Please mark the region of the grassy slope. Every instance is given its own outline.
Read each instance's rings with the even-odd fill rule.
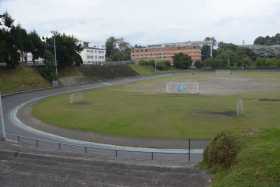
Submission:
[[[219,170],[215,172],[214,179],[213,187],[225,187],[223,186],[232,187],[279,187],[280,185],[280,133],[280,129],[271,129],[269,130],[261,131],[256,134],[252,135],[244,135],[238,137],[241,143],[241,150],[237,156],[235,164],[231,168],[227,170]]]
[[[129,65],[131,69],[132,69],[140,75],[144,76],[148,76],[156,74],[155,73],[153,68],[149,66],[143,66],[135,64],[131,64]]]
[[[82,72],[81,74],[79,67],[68,67],[64,68],[65,69],[59,71],[59,76],[60,78],[65,77],[78,76],[82,76]]]
[[[50,86],[48,82],[43,78],[41,76],[37,71],[29,67],[22,67],[20,66],[16,68],[18,69],[10,70],[4,69],[0,69],[0,90],[5,93],[23,90],[38,88],[42,88]]]

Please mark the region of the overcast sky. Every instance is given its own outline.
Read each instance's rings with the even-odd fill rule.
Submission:
[[[42,35],[48,34],[51,30],[55,30],[75,35],[79,39],[97,42],[100,43],[105,41],[107,37],[111,36],[122,37],[133,44],[147,44],[194,40],[202,40],[207,36],[215,36],[218,41],[232,42],[237,44],[241,44],[243,39],[248,44],[253,42],[254,38],[260,35],[273,35],[280,31],[280,0],[174,0],[0,0],[0,11],[8,11],[16,21],[29,30],[35,30]]]

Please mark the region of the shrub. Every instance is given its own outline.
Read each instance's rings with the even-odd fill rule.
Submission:
[[[145,66],[154,66],[155,65],[155,61],[153,60],[143,60],[139,61],[139,64]]]
[[[256,61],[256,66],[261,68],[270,67],[270,68],[273,67],[280,67],[280,59],[276,58],[258,58]]]
[[[200,69],[205,65],[200,61],[196,61],[195,63],[195,67],[199,69]]]
[[[191,57],[182,53],[177,53],[179,54],[175,54],[175,56],[173,58],[173,62],[175,67],[179,69],[187,69],[192,65],[192,61]]]
[[[164,61],[157,61],[156,64],[157,69],[162,71],[170,69],[170,62],[168,61],[162,60]]]
[[[239,150],[239,146],[237,142],[235,137],[232,134],[223,132],[219,134],[218,134],[209,144],[204,152],[204,157],[203,159],[208,168],[221,168],[219,167],[225,168],[229,168],[233,163]]]
[[[54,69],[56,69],[54,64],[50,63],[46,63],[46,65],[45,66],[37,67],[38,72],[40,73],[42,77],[43,77],[50,82],[57,79],[55,72],[56,70]]]

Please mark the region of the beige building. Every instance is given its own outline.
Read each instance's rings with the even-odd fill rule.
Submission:
[[[131,54],[131,59],[136,63],[142,60],[166,60],[170,62],[172,65],[174,55],[178,53],[182,53],[191,57],[194,62],[197,61],[201,61],[201,46],[197,45],[189,45],[164,44],[160,45],[152,45],[147,47],[139,48],[133,48]]]

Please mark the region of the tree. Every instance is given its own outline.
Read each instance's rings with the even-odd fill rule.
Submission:
[[[217,39],[216,41],[215,37],[206,37],[204,40],[205,43],[210,43],[208,44],[212,45],[212,49],[214,49],[217,44]]]
[[[18,50],[19,50],[15,35],[15,31],[11,32],[12,28],[14,31],[14,26],[13,24],[14,20],[12,19],[8,13],[4,13],[4,14],[0,16],[0,62],[6,62],[8,68],[15,68],[18,63],[19,63],[20,57]]]
[[[46,42],[47,48],[47,49],[53,53],[54,53],[54,37],[56,42],[56,46],[57,60],[58,68],[62,69],[68,66],[76,65],[80,65],[82,62],[81,58],[79,54],[79,53],[82,49],[81,45],[78,44],[78,40],[75,37],[66,35],[66,34],[55,33],[51,38],[47,38]]]
[[[108,38],[105,45],[106,45],[106,58],[109,58],[107,59],[111,58],[114,48],[114,47],[116,40],[114,37],[109,37],[111,38]]]
[[[107,39],[106,44],[106,56],[107,60],[112,61],[119,61],[130,60],[131,48],[129,43],[125,41],[124,40],[123,38],[119,38],[119,39],[112,37],[111,37]]]
[[[182,53],[177,53],[173,58],[173,63],[176,68],[181,69],[187,69],[192,65],[192,61],[191,57]]]
[[[202,59],[203,61],[209,59],[207,58],[211,58],[210,57],[211,53],[210,55],[211,51],[209,50],[211,50],[209,45],[204,45],[201,50]]]
[[[43,56],[43,57],[45,60],[45,66],[41,66],[37,67],[38,70],[41,75],[47,80],[51,82],[52,82],[52,81],[57,79],[56,74],[56,68],[54,62],[54,58],[53,54],[49,50],[45,50]]]
[[[264,37],[260,36],[255,39],[254,44],[257,45],[280,45],[280,33],[275,34],[277,35],[271,37],[269,36]]]
[[[17,48],[20,52],[21,53],[21,57],[23,57],[23,53],[27,52],[29,47],[27,36],[27,33],[25,29],[24,29],[19,25],[16,26],[11,28],[11,35],[13,42],[17,47]]]
[[[209,65],[210,66],[215,69],[218,68],[231,68],[246,67],[252,65],[254,60],[256,59],[256,55],[249,49],[237,46],[233,44],[229,43],[225,43],[221,42],[220,44],[219,42],[219,47],[216,51],[216,53],[212,59],[208,59],[205,64]]]
[[[28,36],[29,44],[29,52],[31,52],[33,56],[33,60],[32,58],[33,62],[34,60],[40,58],[38,57],[43,57],[45,54],[45,45],[43,41],[42,41],[40,37],[37,33],[36,31],[32,31],[31,33],[28,33],[27,38]]]

